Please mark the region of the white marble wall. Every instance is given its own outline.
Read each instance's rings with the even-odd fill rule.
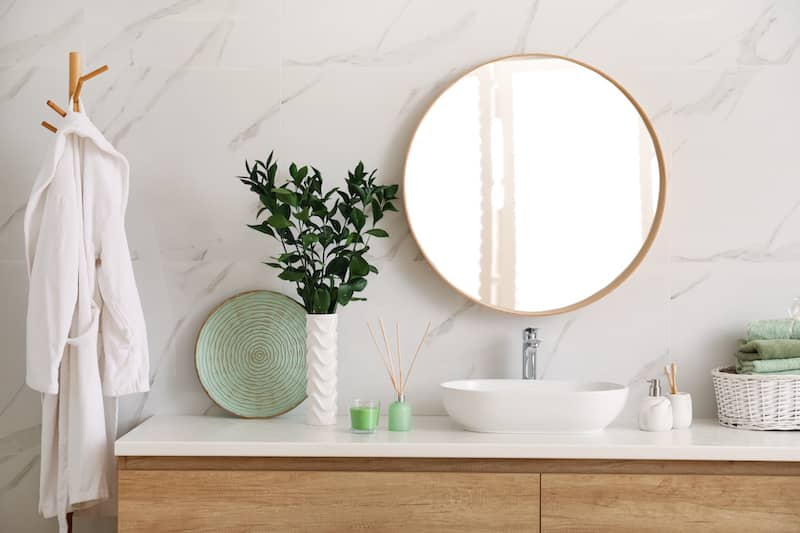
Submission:
[[[385,180],[400,181],[403,155],[415,124],[442,85],[472,65],[499,56],[522,52],[550,52],[584,60],[612,74],[636,96],[653,120],[666,152],[669,190],[664,224],[655,246],[639,270],[608,298],[574,313],[536,320],[504,315],[472,305],[448,288],[420,257],[401,214],[389,219],[390,240],[374,252],[382,274],[370,282],[368,302],[349,305],[340,315],[341,399],[369,395],[389,399],[386,377],[369,348],[363,319],[370,315],[401,321],[406,331],[421,330],[430,318],[436,327],[409,391],[418,413],[442,413],[436,385],[445,379],[470,376],[517,376],[520,329],[531,324],[540,327],[544,341],[541,367],[545,376],[616,380],[634,384],[634,399],[642,394],[641,379],[655,374],[668,358],[679,362],[682,386],[694,394],[698,416],[714,415],[709,368],[729,360],[736,339],[749,319],[784,315],[792,298],[800,293],[800,151],[795,147],[800,116],[800,3],[795,0],[449,0],[339,0],[173,0],[108,1],[0,0],[0,336],[0,527],[5,531],[54,531],[54,524],[36,517],[39,398],[23,385],[26,284],[21,219],[28,193],[50,134],[38,125],[52,113],[44,104],[49,97],[65,105],[68,50],[82,50],[88,67],[109,63],[110,71],[87,85],[84,98],[94,121],[130,160],[133,180],[127,224],[150,334],[153,386],[150,395],[127,398],[121,408],[124,429],[153,413],[219,414],[198,385],[193,368],[193,342],[201,322],[217,303],[239,291],[258,287],[292,291],[260,263],[274,245],[243,226],[254,218],[254,197],[234,180],[245,160],[261,157],[274,148],[282,162],[313,163],[334,183],[359,159],[378,169]],[[111,531],[114,521],[84,519],[81,530]]]

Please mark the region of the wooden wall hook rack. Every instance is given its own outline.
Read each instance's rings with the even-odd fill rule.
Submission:
[[[68,99],[72,101],[73,111],[80,112],[79,99],[84,83],[89,80],[108,70],[108,66],[104,65],[84,75],[81,75],[80,54],[77,52],[69,52],[69,76]],[[66,116],[66,112],[51,100],[47,100],[47,105],[56,112],[63,117]],[[41,125],[55,134],[58,129],[46,121],[42,121]]]

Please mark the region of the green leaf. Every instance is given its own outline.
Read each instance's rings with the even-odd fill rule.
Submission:
[[[337,300],[340,305],[345,306],[351,299],[353,295],[353,288],[349,285],[345,283],[340,285],[338,289]]]
[[[314,310],[317,313],[321,313],[323,314],[328,312],[330,305],[331,298],[327,288],[319,288],[315,290],[313,298]]]
[[[308,167],[306,166],[302,166],[297,172],[297,176],[300,180],[305,179],[305,178],[308,174]]]
[[[357,230],[361,230],[364,227],[366,220],[364,213],[360,209],[356,208],[352,208],[350,213],[350,217],[352,220]]]
[[[390,211],[397,212],[398,210],[394,205],[392,202],[386,202],[383,207],[384,212],[385,211]]]
[[[278,264],[280,263],[269,262],[265,262],[262,264],[275,268],[283,268],[283,265]]]
[[[309,248],[315,243],[319,241],[319,239],[318,235],[314,234],[306,234],[302,236],[301,240],[304,246],[304,247]]]
[[[326,269],[325,274],[327,276],[333,275],[343,279],[348,269],[349,263],[348,258],[344,257],[336,257],[329,263]]]
[[[340,196],[341,200],[347,204],[349,204],[351,200],[350,195],[345,192],[340,190],[336,190],[337,194]]]
[[[301,259],[300,255],[296,253],[289,252],[280,255],[277,258],[278,261],[286,263],[293,263]]]
[[[348,189],[352,196],[354,200],[356,196],[361,200],[362,204],[365,203],[366,196],[367,194],[365,190],[361,187],[353,183],[348,183]]]
[[[375,228],[368,230],[366,233],[373,236],[380,238],[384,238],[389,237],[389,233],[384,230],[379,228]]]
[[[282,201],[296,208],[299,204],[298,196],[293,192],[287,189],[283,188],[275,188],[272,192]]]
[[[347,236],[345,240],[345,245],[349,245],[357,241],[359,237],[359,234],[355,232],[350,232]]]
[[[372,212],[373,218],[373,222],[376,223],[383,217],[383,212],[377,199],[373,199],[371,202]]]
[[[277,229],[284,229],[289,227],[293,225],[284,215],[278,214],[274,214],[267,219],[266,223],[273,227]]]
[[[268,222],[266,221],[260,224],[252,225],[247,225],[248,227],[253,229],[271,236],[275,238],[275,233],[269,226]]]
[[[305,272],[295,269],[291,268],[283,271],[278,277],[281,279],[288,281],[302,281],[305,277]]]
[[[352,210],[352,208],[348,205],[344,203],[339,203],[338,206],[340,212],[345,218],[349,218]]]
[[[352,287],[354,292],[358,292],[362,291],[366,288],[367,284],[367,279],[362,277],[357,278],[350,279],[348,283]]]
[[[277,205],[276,196],[265,193],[258,194],[262,203],[262,204],[270,210],[273,211],[276,209]]]
[[[323,229],[319,239],[320,244],[324,247],[326,247],[332,242],[335,235],[334,231],[329,227],[325,226]]]
[[[373,265],[369,265],[369,271],[375,274],[378,274],[379,272],[379,270]]]
[[[284,242],[285,244],[292,245],[296,244],[296,240],[291,230],[287,228],[282,229],[277,229],[277,233]]]
[[[399,187],[396,183],[391,185],[385,186],[384,191],[384,196],[386,200],[390,200],[395,199]]]
[[[366,276],[369,272],[369,265],[365,259],[359,255],[354,255],[350,262],[350,273],[352,277],[361,277]]]

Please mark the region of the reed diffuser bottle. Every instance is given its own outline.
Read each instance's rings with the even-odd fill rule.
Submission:
[[[391,404],[389,408],[388,429],[391,431],[410,431],[411,429],[412,409],[409,403],[406,402],[405,395],[401,393],[398,396],[396,401]]]
[[[407,402],[405,393],[408,382],[418,356],[427,337],[431,326],[429,322],[413,356],[410,364],[404,376],[402,354],[400,340],[400,331],[399,324],[396,325],[396,353],[393,355],[383,321],[379,319],[379,326],[383,339],[385,349],[381,349],[371,327],[368,322],[367,326],[374,344],[383,362],[396,395],[397,400],[390,404],[388,414],[388,430],[401,432],[410,431],[412,426],[412,406]]]

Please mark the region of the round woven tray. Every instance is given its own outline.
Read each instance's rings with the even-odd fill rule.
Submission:
[[[734,428],[758,430],[800,430],[800,375],[767,375],[737,374],[734,367],[722,367],[711,370],[717,404],[719,421],[721,425]]]
[[[299,304],[284,295],[268,291],[251,291],[234,296],[219,306],[210,316],[199,332],[196,346],[195,363],[200,382],[211,399],[222,408],[238,416],[249,418],[269,418],[288,412],[302,402],[306,396],[305,332],[306,328],[305,311]]]

